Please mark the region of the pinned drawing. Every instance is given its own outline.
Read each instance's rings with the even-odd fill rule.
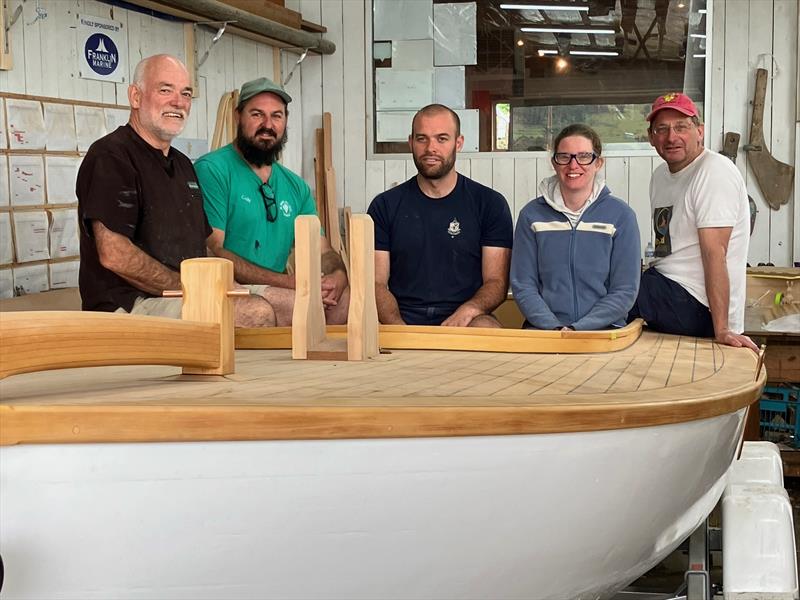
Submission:
[[[45,203],[45,177],[43,156],[19,155],[9,157],[9,172],[11,199],[11,206],[22,206],[41,205]]]
[[[20,149],[41,150],[45,148],[46,136],[46,130],[42,107],[40,101],[7,98],[5,103],[8,127],[9,149]]]

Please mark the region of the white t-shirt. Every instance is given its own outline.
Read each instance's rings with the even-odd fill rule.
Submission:
[[[730,289],[728,328],[734,332],[741,333],[744,327],[744,315],[747,255],[749,243],[749,208],[746,186],[740,172],[730,160],[715,152],[706,149],[689,165],[676,173],[670,173],[666,164],[661,165],[653,174],[650,184],[650,195],[655,235],[655,266],[660,273],[684,287],[691,295],[708,307],[708,303],[697,228],[716,227],[732,227],[727,253],[727,261]]]

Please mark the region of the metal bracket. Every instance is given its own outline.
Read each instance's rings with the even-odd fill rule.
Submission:
[[[216,21],[198,22],[194,24],[195,29],[201,25],[215,25],[219,26],[216,33],[211,40],[211,44],[202,56],[197,60],[197,50],[195,46],[195,54],[196,60],[195,64],[197,69],[201,67],[207,59],[212,49],[216,43],[220,41],[225,32],[227,25],[232,23],[236,23],[238,21],[233,20],[231,21]]]
[[[302,49],[304,51],[302,53],[286,77],[282,82],[282,86],[286,86],[291,79],[295,71],[300,64],[304,61],[307,56],[309,52],[310,48],[306,47],[281,47],[279,52],[282,59],[285,51]]]

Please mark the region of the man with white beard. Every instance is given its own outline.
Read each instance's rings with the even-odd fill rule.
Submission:
[[[129,122],[92,144],[80,167],[76,188],[79,204],[81,259],[79,283],[84,310],[131,313],[180,318],[181,299],[160,297],[163,290],[180,290],[180,263],[186,259],[206,256],[206,238],[212,233],[203,210],[203,199],[191,161],[171,145],[171,141],[183,130],[191,108],[192,92],[188,70],[177,58],[163,54],[146,58],[137,65],[128,93],[131,109]],[[274,311],[267,301],[256,295],[236,298],[234,306],[236,325],[250,327],[275,325]]]

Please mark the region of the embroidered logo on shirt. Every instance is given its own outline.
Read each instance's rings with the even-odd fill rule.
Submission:
[[[450,223],[448,228],[448,232],[453,238],[461,233],[460,224],[455,217]]]
[[[189,188],[194,190],[199,189],[198,183],[194,181],[189,181],[188,180],[187,185]]]
[[[243,194],[240,197],[240,199],[248,203],[248,204],[251,203],[251,198]]]
[[[279,207],[282,214],[286,217],[290,217],[292,213],[292,209],[290,204],[285,200],[284,200],[280,202]]]

